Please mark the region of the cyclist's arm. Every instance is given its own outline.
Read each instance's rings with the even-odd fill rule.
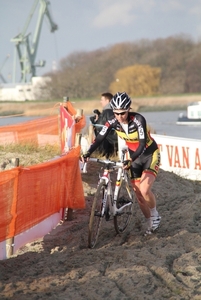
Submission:
[[[112,129],[113,127],[112,122],[109,121],[108,120],[102,128],[98,135],[96,137],[94,141],[91,145],[87,152],[90,155],[99,147],[102,142],[108,135]]]
[[[130,155],[132,160],[133,161],[143,154],[146,149],[147,133],[146,125],[146,121],[145,118],[140,115],[138,115],[134,118],[133,123],[134,121],[136,128],[137,126],[138,136],[139,144],[136,150],[134,151],[130,151]]]

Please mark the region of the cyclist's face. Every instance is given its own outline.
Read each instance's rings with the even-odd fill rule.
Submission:
[[[128,113],[128,111],[114,111],[115,118],[121,123],[127,123]]]

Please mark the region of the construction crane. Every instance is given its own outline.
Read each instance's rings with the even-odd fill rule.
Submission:
[[[45,16],[46,16],[50,24],[50,31],[53,32],[58,29],[58,26],[54,23],[52,18],[48,7],[50,2],[46,0],[35,0],[34,4],[32,8],[29,16],[22,32],[15,37],[10,40],[15,43],[16,48],[19,59],[21,71],[21,82],[30,82],[32,77],[36,76],[36,67],[45,67],[45,61],[41,60],[38,64],[35,63],[39,42],[42,26],[43,20]],[[29,37],[30,37],[31,33],[27,34],[27,30],[32,18],[38,4],[40,4],[39,12],[36,26],[35,31],[33,38],[31,45]],[[16,62],[13,64],[16,65]]]
[[[3,83],[7,83],[6,80],[1,72],[7,60],[9,59],[10,55],[8,54],[5,58],[1,66],[0,67],[0,79],[1,79]]]

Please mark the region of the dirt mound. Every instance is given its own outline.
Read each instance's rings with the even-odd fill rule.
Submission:
[[[87,248],[88,223],[90,210],[98,176],[98,171],[92,162],[87,174],[82,174],[86,198],[86,209],[74,212],[74,221],[67,221],[55,228],[51,233],[40,239],[21,248],[18,253],[8,260],[0,261],[0,299],[13,299],[18,300],[29,299],[70,300],[87,299],[133,300],[152,299],[190,300],[201,299],[201,186],[200,182],[195,182],[181,178],[172,173],[160,170],[159,175],[154,185],[154,191],[157,196],[157,207],[162,217],[161,225],[158,232],[148,237],[143,237],[144,219],[137,205],[135,205],[132,221],[127,231],[120,235],[116,235],[114,229],[112,221],[105,221],[96,248],[91,250]]]

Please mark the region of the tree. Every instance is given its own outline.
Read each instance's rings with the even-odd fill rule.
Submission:
[[[187,36],[182,35],[150,41],[145,39],[133,42],[121,43],[88,52],[74,52],[61,60],[60,65],[58,70],[48,74],[52,79],[52,84],[48,86],[53,98],[60,98],[67,95],[71,98],[90,98],[99,97],[104,91],[109,91],[110,85],[114,86],[113,91],[133,86],[136,84],[134,94],[137,92],[144,95],[157,93],[164,94],[180,94],[186,92],[201,92],[200,65],[201,42],[196,43]],[[126,68],[137,65],[143,67],[141,71],[140,68],[134,76],[132,73],[128,76],[126,72],[121,80],[117,72]],[[143,73],[145,66],[149,68]],[[126,85],[121,86],[124,80]],[[142,91],[138,91],[141,86]]]
[[[136,96],[148,96],[156,94],[158,92],[160,80],[160,75],[161,73],[160,68],[152,68],[151,66],[147,65],[132,65],[134,66],[129,66],[125,68],[118,70],[115,75],[115,81],[112,82],[110,86],[110,91],[111,93],[115,93],[118,91],[126,91],[129,95]]]

